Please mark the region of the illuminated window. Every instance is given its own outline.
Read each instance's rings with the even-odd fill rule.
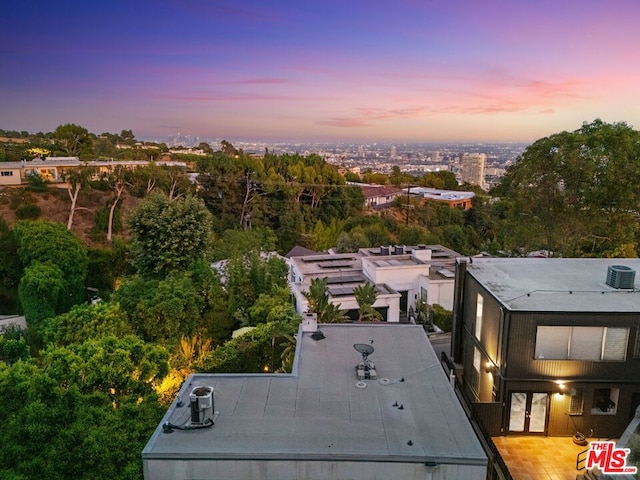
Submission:
[[[594,390],[593,402],[591,412],[593,414],[615,414],[617,410],[617,406],[619,394],[619,388],[598,388]]]
[[[470,386],[474,393],[478,396],[480,379],[481,363],[482,358],[481,353],[479,349],[474,347],[473,364],[471,374],[470,382]]]
[[[629,328],[601,327],[538,326],[536,336],[535,359],[560,360],[622,361],[626,359],[629,332]]]
[[[481,337],[482,326],[483,308],[483,298],[479,293],[477,296],[476,310],[475,327],[475,336],[479,341]]]

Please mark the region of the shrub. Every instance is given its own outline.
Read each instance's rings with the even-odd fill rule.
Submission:
[[[21,220],[30,219],[37,219],[41,214],[41,210],[39,206],[35,204],[28,204],[17,208],[15,212],[17,218]]]

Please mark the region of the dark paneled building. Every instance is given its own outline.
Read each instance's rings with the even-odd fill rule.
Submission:
[[[640,404],[640,291],[635,286],[635,273],[640,267],[639,259],[538,259],[471,258],[457,260],[452,353],[464,394],[476,418],[491,436],[515,434],[528,435],[570,436],[579,432],[596,437],[614,437],[622,433]]]

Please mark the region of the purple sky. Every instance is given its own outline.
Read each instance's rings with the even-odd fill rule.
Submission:
[[[392,0],[110,0],[102,3],[91,0],[22,0],[4,4],[0,18],[0,129],[50,131],[62,123],[77,123],[97,134],[132,129],[138,138],[181,134],[249,140],[476,141],[530,141],[564,130],[574,130],[598,117],[608,122],[624,121],[640,129],[640,0]]]

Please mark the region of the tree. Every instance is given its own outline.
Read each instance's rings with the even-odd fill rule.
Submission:
[[[90,154],[92,153],[92,145],[90,136],[88,131],[86,128],[73,124],[65,124],[57,127],[53,134],[56,144],[64,150],[68,156],[80,156]]]
[[[43,263],[36,261],[27,266],[20,282],[18,290],[21,303],[25,313],[25,316],[30,326],[38,329],[42,321],[55,315],[60,295],[64,290],[64,281],[63,273],[56,265],[49,262]]]
[[[67,229],[71,230],[75,212],[79,207],[77,207],[77,201],[80,191],[83,186],[88,185],[90,179],[93,173],[93,169],[86,167],[83,167],[71,169],[63,175],[63,178],[67,184],[67,189],[71,202],[68,219]]]
[[[359,314],[358,321],[378,321],[382,320],[382,315],[376,310],[373,307],[377,297],[377,293],[374,286],[368,282],[363,285],[359,285],[355,287],[353,293],[359,308]]]
[[[55,309],[56,313],[61,313],[68,310],[72,306],[85,300],[85,280],[87,273],[88,258],[86,249],[80,240],[76,237],[60,223],[37,220],[35,221],[20,221],[15,225],[13,230],[18,246],[18,255],[22,263],[27,267],[35,263],[54,265],[59,269],[64,280]]]
[[[114,197],[111,203],[109,210],[107,233],[107,242],[112,243],[113,225],[113,221],[116,208],[124,191],[125,183],[125,173],[123,167],[116,167],[116,169],[109,175],[108,180],[114,192]]]
[[[188,265],[202,258],[209,244],[211,232],[212,217],[202,201],[190,196],[183,198],[171,200],[157,193],[146,199],[130,213],[128,221],[132,238],[131,245],[132,261],[139,273],[145,276],[164,277],[171,271],[187,269]]]
[[[340,304],[336,305],[330,302],[328,296],[328,279],[326,278],[319,278],[311,279],[308,292],[303,292],[308,302],[308,312],[317,314],[317,320],[321,323],[339,323],[345,321],[347,317],[340,309]]]
[[[0,405],[0,420],[3,426],[3,434],[0,438],[0,475],[4,478],[45,478],[49,479],[84,478],[101,478],[139,479],[143,476],[139,453],[156,427],[165,410],[157,401],[152,386],[166,374],[168,353],[164,348],[147,344],[134,337],[119,339],[105,337],[63,347],[49,346],[39,359],[27,359],[10,365],[0,362],[0,394],[4,400]]]
[[[640,133],[624,123],[607,124],[598,119],[573,132],[563,132],[540,139],[527,148],[516,164],[509,168],[501,183],[493,193],[499,196],[505,213],[502,223],[503,229],[511,227],[514,234],[504,240],[509,247],[530,249],[543,248],[564,256],[605,255],[615,251],[621,245],[631,243],[637,245],[637,236],[640,231],[638,219],[640,212]]]
[[[133,334],[133,330],[129,324],[127,316],[117,303],[102,302],[95,305],[83,304],[74,306],[70,311],[48,319],[45,323],[43,330],[43,338],[46,343],[54,343],[59,346],[63,346],[75,343],[81,343],[87,339],[109,336],[114,336],[120,338]]]
[[[205,327],[201,321],[202,314],[204,307],[204,298],[193,281],[189,272],[173,272],[164,279],[159,281],[154,279],[146,280],[140,277],[133,277],[124,282],[117,291],[113,293],[112,299],[120,303],[121,307],[128,315],[130,323],[137,334],[147,341],[177,342],[182,335],[191,336],[196,334]]]
[[[271,229],[263,228],[255,228],[251,230],[240,230],[236,229],[226,230],[213,242],[213,250],[212,254],[214,260],[223,260],[228,259],[254,251],[257,252],[271,252],[275,250],[277,238]]]

